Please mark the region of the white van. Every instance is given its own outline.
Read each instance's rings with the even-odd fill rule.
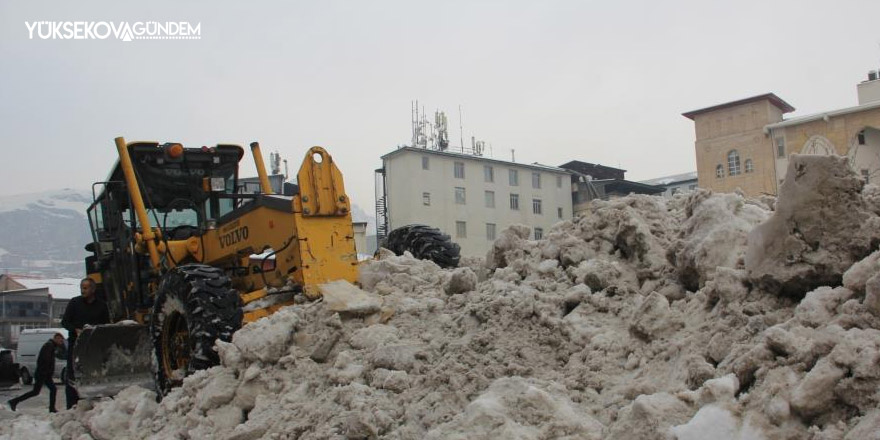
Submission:
[[[60,333],[65,336],[65,346],[56,348],[56,364],[54,373],[54,377],[62,382],[66,379],[66,371],[67,347],[66,343],[68,331],[62,328],[43,328],[41,329],[31,329],[23,330],[19,336],[16,359],[20,366],[20,371],[21,381],[25,384],[33,384],[33,375],[36,370],[38,354],[43,345],[57,333]]]

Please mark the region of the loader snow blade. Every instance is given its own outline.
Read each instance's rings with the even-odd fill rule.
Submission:
[[[152,344],[147,326],[138,324],[110,324],[84,329],[78,338],[74,350],[74,362],[75,380],[73,384],[82,397],[112,396],[128,386],[135,385],[154,390],[154,379],[151,372],[152,364]]]

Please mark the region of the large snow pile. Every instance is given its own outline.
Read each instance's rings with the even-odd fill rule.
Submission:
[[[740,195],[699,192],[669,200],[638,195],[593,204],[590,215],[556,225],[541,241],[528,240],[528,228],[514,226],[502,232],[485,261],[470,260],[456,270],[443,270],[429,262],[385,254],[361,267],[361,289],[340,282],[322,287],[327,301],[286,308],[237,332],[231,343],[218,343],[222,365],[193,375],[157,404],[152,392],[132,387],[114,398],[60,413],[41,425],[23,416],[0,428],[0,436],[48,428],[64,438],[374,439],[880,439],[880,250],[864,255],[846,267],[828,265],[837,283],[786,296],[765,290],[746,269],[746,255],[762,255],[748,236],[757,226],[793,216],[782,199],[776,212],[765,201],[749,200]],[[868,230],[841,227],[824,231],[809,252],[848,252],[836,244],[867,239]],[[856,185],[848,200],[865,205],[860,221],[876,221],[876,190]],[[805,173],[826,173],[807,181],[825,182],[838,171],[834,159],[811,161]],[[815,206],[833,206],[840,194],[819,190]],[[800,184],[782,195],[796,197],[818,188]]]

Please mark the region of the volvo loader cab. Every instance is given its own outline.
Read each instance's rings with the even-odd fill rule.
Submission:
[[[228,340],[242,324],[259,319],[302,298],[319,298],[318,284],[343,278],[354,283],[358,272],[349,202],[341,175],[329,153],[317,146],[309,150],[297,175],[298,191],[286,196],[272,194],[258,143],[251,144],[262,193],[246,194],[239,188],[238,165],[245,153],[241,146],[223,144],[210,147],[187,148],[179,143],[129,142],[116,138],[119,159],[106,180],[93,185],[93,202],[87,210],[93,241],[85,247],[91,254],[86,260],[87,275],[98,283],[98,296],[107,302],[113,324],[86,329],[78,339],[74,351],[76,383],[81,395],[105,395],[132,384],[156,384],[162,393],[179,383],[186,374],[219,363],[214,347],[215,339]]]

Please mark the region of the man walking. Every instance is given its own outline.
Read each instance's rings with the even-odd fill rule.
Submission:
[[[42,346],[37,359],[37,365],[34,377],[34,386],[31,391],[20,396],[12,399],[7,402],[12,411],[15,411],[18,403],[40,394],[43,384],[48,388],[50,393],[49,400],[49,412],[52,413],[58,412],[55,407],[56,395],[56,388],[53,378],[55,366],[55,353],[56,347],[60,347],[64,345],[64,337],[61,333],[57,333]]]
[[[65,390],[67,409],[71,409],[79,400],[79,396],[75,388],[71,386],[71,380],[74,380],[74,360],[73,349],[79,335],[87,325],[109,324],[109,311],[105,303],[95,295],[97,284],[90,278],[83,278],[80,283],[81,291],[81,296],[71,299],[66,308],[61,322],[62,326],[69,331],[69,353],[67,359],[67,375],[68,379]]]

